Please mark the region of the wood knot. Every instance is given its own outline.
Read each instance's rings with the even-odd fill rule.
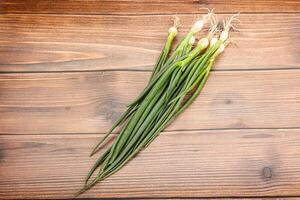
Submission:
[[[4,162],[5,155],[4,152],[3,148],[0,147],[0,163]]]
[[[270,167],[264,167],[263,170],[263,176],[266,178],[271,178],[272,176],[272,171]]]
[[[202,5],[208,5],[209,4],[208,0],[193,0],[193,3],[196,3]]]
[[[228,105],[232,103],[233,102],[229,99],[225,99],[224,102],[224,103]]]

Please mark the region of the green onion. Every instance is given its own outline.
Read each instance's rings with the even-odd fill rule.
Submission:
[[[143,148],[147,147],[159,134],[169,124],[192,103],[202,90],[209,76],[209,74],[217,57],[224,49],[227,43],[229,29],[234,18],[232,17],[224,23],[223,29],[220,33],[219,24],[211,13],[200,20],[198,20],[187,34],[176,47],[174,51],[170,53],[171,47],[174,39],[177,33],[177,26],[174,26],[169,29],[168,38],[156,64],[153,70],[149,83],[136,99],[130,103],[127,109],[124,113],[115,123],[103,139],[94,148],[91,155],[98,151],[103,143],[114,130],[117,126],[122,126],[121,131],[110,148],[97,160],[89,172],[86,178],[84,187],[77,193],[79,194],[89,189],[98,182],[106,178],[116,172],[123,166]],[[213,23],[207,37],[202,38],[194,48],[194,35],[201,30],[204,24],[208,20],[208,16]],[[93,173],[95,175],[92,179]],[[99,169],[98,173],[95,172]]]

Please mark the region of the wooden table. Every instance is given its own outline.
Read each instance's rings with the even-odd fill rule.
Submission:
[[[83,198],[242,198],[292,198],[300,195],[300,0],[229,0],[171,0],[138,0],[134,1],[82,0],[1,0],[0,6],[0,199],[69,198],[82,186],[84,178],[96,158],[88,156],[92,147],[122,112],[129,101],[133,99],[146,84],[154,63],[165,40],[167,30],[175,13],[183,20],[179,36],[184,35],[198,13],[206,12],[199,7],[214,8],[221,18],[241,11],[239,31],[232,33],[232,42],[236,44],[229,46],[219,60],[202,94],[190,108],[183,114],[145,150],[120,171],[81,196]]]

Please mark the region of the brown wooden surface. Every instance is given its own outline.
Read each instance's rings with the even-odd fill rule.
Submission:
[[[0,4],[0,11],[3,13],[52,13],[56,14],[61,13],[66,14],[153,14],[194,13],[205,12],[204,8],[215,8],[217,13],[248,12],[248,13],[263,12],[300,12],[300,2],[297,0],[233,0],[168,0],[137,0],[133,1],[127,0],[88,0],[90,1],[82,0],[45,0],[41,1],[37,0],[24,1],[20,0],[2,0]]]
[[[91,197],[100,196],[104,198],[123,197],[153,197],[157,198],[168,197],[187,197],[252,196],[295,196],[300,195],[300,184],[299,167],[300,163],[299,150],[300,142],[299,129],[271,130],[224,130],[164,132],[159,137],[150,147],[141,153],[120,171],[101,183],[81,197]],[[96,142],[99,135],[83,134],[69,135],[29,135],[25,137],[4,135],[0,137],[2,142],[1,146],[2,154],[0,169],[1,176],[0,185],[0,192],[3,198],[68,198],[79,189],[88,171],[94,160],[88,157],[91,148]]]
[[[104,70],[123,70],[127,69],[134,70],[151,70],[166,37],[166,33],[172,22],[172,15],[138,16],[98,16],[40,15],[1,15],[0,20],[1,29],[0,34],[0,72],[25,71],[59,71]],[[243,69],[258,69],[299,68],[300,56],[299,44],[300,40],[300,14],[246,14],[240,16],[241,24],[237,26],[240,32],[232,33],[232,42],[236,44],[227,49],[225,53],[216,66],[214,70]],[[186,33],[194,19],[194,15],[180,15],[183,26],[179,28],[180,36]],[[229,15],[220,15],[222,19]]]
[[[299,199],[300,195],[300,50],[300,1],[294,0],[281,1],[277,0],[236,1],[212,0],[201,1],[185,0],[162,1],[158,0],[135,1],[57,0],[52,1],[20,0],[2,0],[0,4],[0,193],[0,199],[70,199],[83,183],[84,177],[95,159],[87,157],[92,147],[123,111],[126,104],[136,96],[146,83],[153,65],[164,42],[173,14],[178,14],[182,21],[179,37],[185,33],[195,18],[195,13],[205,12],[200,7],[216,8],[221,18],[228,17],[228,13],[241,12],[240,19],[242,23],[238,25],[239,32],[232,33],[232,42],[236,44],[228,47],[217,63],[203,92],[190,108],[160,135],[149,148],[142,152],[120,171],[82,196],[89,198],[151,198],[178,199],[182,198],[243,199]]]
[[[0,133],[7,134],[40,134],[63,133],[103,133],[109,129],[112,124],[125,108],[126,104],[130,102],[143,88],[149,78],[150,72],[116,72],[45,73],[7,74],[0,75],[1,94],[0,99],[1,110]],[[279,128],[300,127],[300,89],[300,70],[261,70],[259,71],[219,71],[213,72],[206,86],[198,100],[167,129],[169,130],[244,128]]]

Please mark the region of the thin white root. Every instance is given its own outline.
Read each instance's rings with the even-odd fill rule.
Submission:
[[[176,14],[173,18],[173,27],[178,28],[181,24],[180,23],[180,19]]]
[[[237,43],[233,41],[233,40],[229,38],[227,41],[226,40],[224,44],[226,48],[228,46],[230,45],[234,45],[232,46],[238,47]]]
[[[215,8],[210,9],[206,7],[201,7],[199,10],[203,9],[207,11],[208,15],[210,13],[213,13],[214,9]]]
[[[168,32],[171,34],[175,34],[173,35],[176,36],[178,32],[177,28],[180,26],[180,19],[176,14],[173,18],[173,26],[169,28]]]
[[[215,15],[213,11],[214,11],[214,9],[204,8],[208,10],[207,11],[208,13],[202,17],[202,19],[205,23],[206,22],[212,19],[212,17],[215,17]]]
[[[225,21],[224,19],[223,22],[223,30],[220,35],[220,40],[224,42],[228,39],[229,35],[229,32],[232,28],[233,30],[233,22],[236,20],[238,20],[237,17],[239,14],[238,12],[237,14],[235,14],[229,18],[229,19]]]
[[[233,24],[234,21],[238,21],[240,24],[240,21],[237,17],[241,14],[239,13],[232,15],[228,20],[224,21],[223,22],[224,26],[224,30],[229,32],[231,28],[234,29],[236,29],[234,25]]]
[[[203,26],[210,20],[212,19],[210,18],[214,15],[213,10],[212,8],[211,10],[207,8],[208,12],[208,13],[204,15],[199,19],[199,17],[195,22],[195,19],[191,30],[194,34],[195,34],[201,30],[202,30]]]
[[[220,25],[216,15],[213,12],[210,19],[211,25],[209,29],[208,38],[209,39],[210,39],[220,34],[221,28],[220,30]]]

